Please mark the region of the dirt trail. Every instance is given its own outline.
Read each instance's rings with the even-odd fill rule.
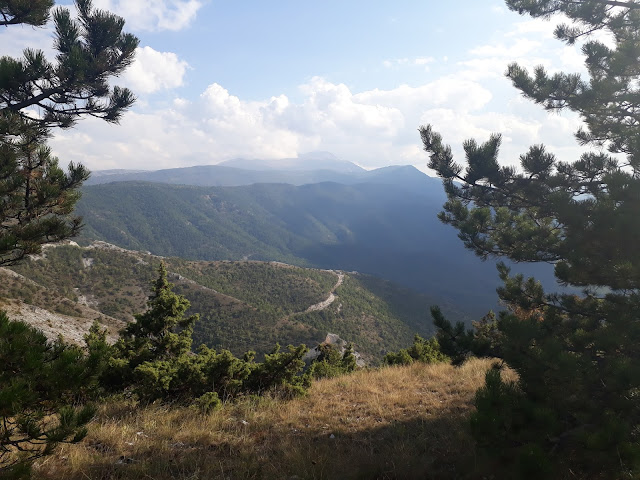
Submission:
[[[323,301],[316,304],[312,305],[306,309],[304,313],[307,313],[315,311],[320,311],[325,309],[334,302],[335,298],[334,291],[343,283],[344,277],[344,273],[340,272],[334,272],[338,277],[337,283],[334,286],[330,292],[328,297]]]

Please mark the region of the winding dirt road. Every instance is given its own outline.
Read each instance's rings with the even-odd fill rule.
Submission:
[[[325,309],[334,302],[335,298],[336,298],[334,294],[335,290],[343,283],[344,277],[344,273],[340,272],[335,272],[338,277],[337,283],[334,286],[330,292],[328,297],[323,301],[308,307],[304,313],[307,313],[315,311],[320,311]]]

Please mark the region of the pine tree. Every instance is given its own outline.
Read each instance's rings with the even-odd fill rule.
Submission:
[[[442,178],[449,198],[439,218],[457,228],[464,245],[481,257],[498,256],[517,261],[554,263],[558,282],[583,289],[581,294],[547,293],[536,280],[512,275],[504,264],[498,269],[504,284],[497,293],[510,309],[500,314],[491,340],[499,343],[494,350],[519,374],[517,383],[503,382],[498,371],[488,372],[486,386],[477,393],[472,426],[481,446],[519,469],[517,475],[552,475],[550,468],[563,465],[575,472],[598,472],[605,477],[617,478],[640,469],[640,402],[640,240],[640,88],[640,5],[637,1],[589,0],[506,0],[510,9],[537,17],[548,17],[559,12],[565,14],[571,23],[557,27],[555,37],[569,44],[582,40],[589,79],[566,73],[550,75],[540,66],[531,74],[516,63],[509,66],[507,75],[524,95],[549,110],[568,109],[579,113],[585,124],[575,135],[579,143],[599,148],[572,162],[559,160],[542,145],[535,145],[520,157],[520,169],[500,166],[497,158],[502,137],[494,135],[484,144],[471,139],[464,143],[467,167],[454,162],[451,150],[430,125],[419,129],[425,149],[431,155],[429,164]],[[590,35],[599,29],[611,33],[616,45],[610,48]]]
[[[153,291],[147,303],[148,307],[146,312],[134,315],[135,321],[128,324],[122,332],[121,338],[136,359],[135,364],[144,361],[165,359],[179,356],[191,350],[193,326],[198,319],[198,315],[192,315],[185,318],[184,314],[190,306],[190,302],[183,296],[172,292],[173,284],[168,282],[166,266],[163,262],[158,269],[158,276],[153,285]]]
[[[415,362],[419,362],[431,364],[450,361],[452,359],[443,352],[440,346],[438,339],[434,337],[429,339],[425,339],[415,333],[413,343],[408,349],[402,349],[397,352],[390,352],[385,355],[384,360],[384,364],[391,365],[409,365]]]
[[[54,0],[32,0],[27,2],[11,0],[2,0],[0,3],[0,26],[23,24],[34,26],[42,26],[48,21],[50,9],[53,7]]]
[[[41,50],[25,49],[21,60],[5,56],[0,59],[0,112],[11,117],[18,116],[32,126],[70,128],[80,116],[89,115],[117,123],[123,112],[135,101],[129,89],[109,86],[109,78],[122,72],[132,61],[139,40],[131,34],[123,33],[124,20],[108,12],[93,8],[91,0],[75,0],[79,18],[72,19],[70,10],[61,7],[54,10],[52,15],[55,28],[54,46],[57,52],[55,63],[48,62]],[[52,2],[39,0],[34,2],[5,1],[0,3],[0,10],[7,25],[22,23],[41,26],[49,17],[49,10]]]
[[[70,163],[66,173],[45,144],[53,127],[70,128],[82,116],[90,115],[115,123],[135,99],[128,89],[108,86],[109,77],[120,74],[131,62],[138,42],[133,35],[121,32],[125,21],[115,15],[93,8],[90,0],[77,0],[78,19],[72,19],[68,8],[56,8],[52,15],[55,27],[54,46],[58,53],[55,62],[48,62],[41,50],[25,49],[22,58],[0,57],[0,200],[0,265],[11,265],[27,255],[39,252],[41,244],[58,241],[74,236],[80,228],[81,219],[72,216],[72,210],[79,197],[79,188],[89,173],[82,165]],[[26,25],[41,26],[48,22],[53,2],[49,0],[28,1],[0,1],[0,26]]]
[[[96,371],[95,365],[80,348],[66,345],[60,341],[49,343],[43,333],[24,323],[10,321],[4,312],[0,313],[0,477],[28,473],[31,461],[48,454],[61,442],[78,442],[87,434],[86,424],[93,417],[94,409],[90,406],[75,408],[70,407],[92,383]]]
[[[311,377],[309,373],[301,374],[305,366],[304,356],[308,352],[308,348],[302,344],[297,347],[289,345],[286,351],[281,351],[281,346],[277,343],[271,353],[266,354],[263,362],[253,365],[250,373],[244,384],[244,388],[250,392],[260,394],[271,391],[283,397],[292,397],[305,394],[311,383]]]
[[[110,77],[117,75],[131,63],[138,41],[134,36],[122,32],[124,21],[115,15],[93,8],[90,0],[76,0],[78,18],[73,20],[67,8],[52,9],[53,0],[0,0],[0,27],[11,28],[16,25],[43,26],[53,17],[55,29],[54,47],[57,54],[54,62],[49,62],[41,50],[25,49],[22,58],[0,57],[0,266],[15,264],[29,254],[38,253],[43,243],[60,241],[75,235],[81,226],[81,219],[71,214],[80,195],[79,188],[89,173],[82,165],[70,163],[66,171],[62,169],[46,144],[54,127],[70,128],[80,117],[90,115],[115,123],[135,99],[129,90],[108,86]],[[86,433],[85,425],[92,416],[92,408],[73,409],[67,405],[85,395],[93,385],[100,361],[92,352],[87,356],[79,349],[59,342],[49,343],[42,334],[19,322],[10,322],[4,313],[0,314],[0,475],[27,473],[33,459],[49,454],[58,442],[79,442]]]
[[[103,381],[108,388],[120,389],[140,381],[141,376],[140,372],[145,372],[144,378],[152,377],[153,370],[176,370],[175,360],[191,352],[193,327],[199,315],[183,316],[190,306],[190,302],[183,296],[172,292],[173,284],[168,282],[166,266],[162,263],[158,269],[158,277],[153,284],[153,291],[147,303],[147,309],[144,313],[135,315],[135,321],[131,322],[121,331],[120,338],[114,346],[114,350],[109,369],[104,372]],[[171,375],[164,373],[165,383],[170,383]]]
[[[336,377],[350,373],[356,370],[357,366],[357,360],[354,351],[354,347],[352,343],[347,344],[342,353],[332,344],[321,343],[317,346],[318,356],[312,362],[308,371],[311,377],[315,379]]]
[[[13,117],[18,126],[14,128],[3,128],[0,115],[0,196],[2,202],[0,206],[0,265],[11,265],[22,259],[25,255],[38,253],[43,243],[57,242],[76,235],[81,226],[81,218],[72,216],[73,209],[80,196],[79,188],[84,180],[88,178],[89,173],[83,165],[70,163],[67,173],[59,167],[57,158],[53,157],[50,150],[43,141],[48,135],[21,118]]]

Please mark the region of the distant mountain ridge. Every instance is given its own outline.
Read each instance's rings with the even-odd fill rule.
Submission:
[[[333,182],[345,185],[353,185],[361,183],[368,183],[401,185],[414,193],[430,195],[437,186],[441,194],[440,180],[428,176],[411,165],[395,165],[367,171],[353,163],[326,156],[317,157],[310,154],[293,159],[261,160],[235,159],[215,165],[202,165],[149,171],[135,170],[107,170],[94,172],[85,185],[92,185],[128,181],[163,183],[179,185],[214,186],[226,186],[230,187],[251,185],[259,183],[283,183],[297,186],[327,182]]]

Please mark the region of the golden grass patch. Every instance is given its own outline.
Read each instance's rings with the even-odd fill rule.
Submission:
[[[46,479],[219,479],[440,478],[460,478],[473,469],[473,441],[468,433],[466,420],[472,408],[473,397],[492,362],[484,360],[473,360],[458,368],[443,364],[435,365],[414,364],[408,367],[391,367],[315,382],[307,396],[289,401],[252,397],[224,405],[222,409],[207,416],[185,407],[152,406],[137,408],[126,402],[112,402],[102,407],[85,441],[80,444],[62,446],[55,454],[36,465],[36,477]]]

